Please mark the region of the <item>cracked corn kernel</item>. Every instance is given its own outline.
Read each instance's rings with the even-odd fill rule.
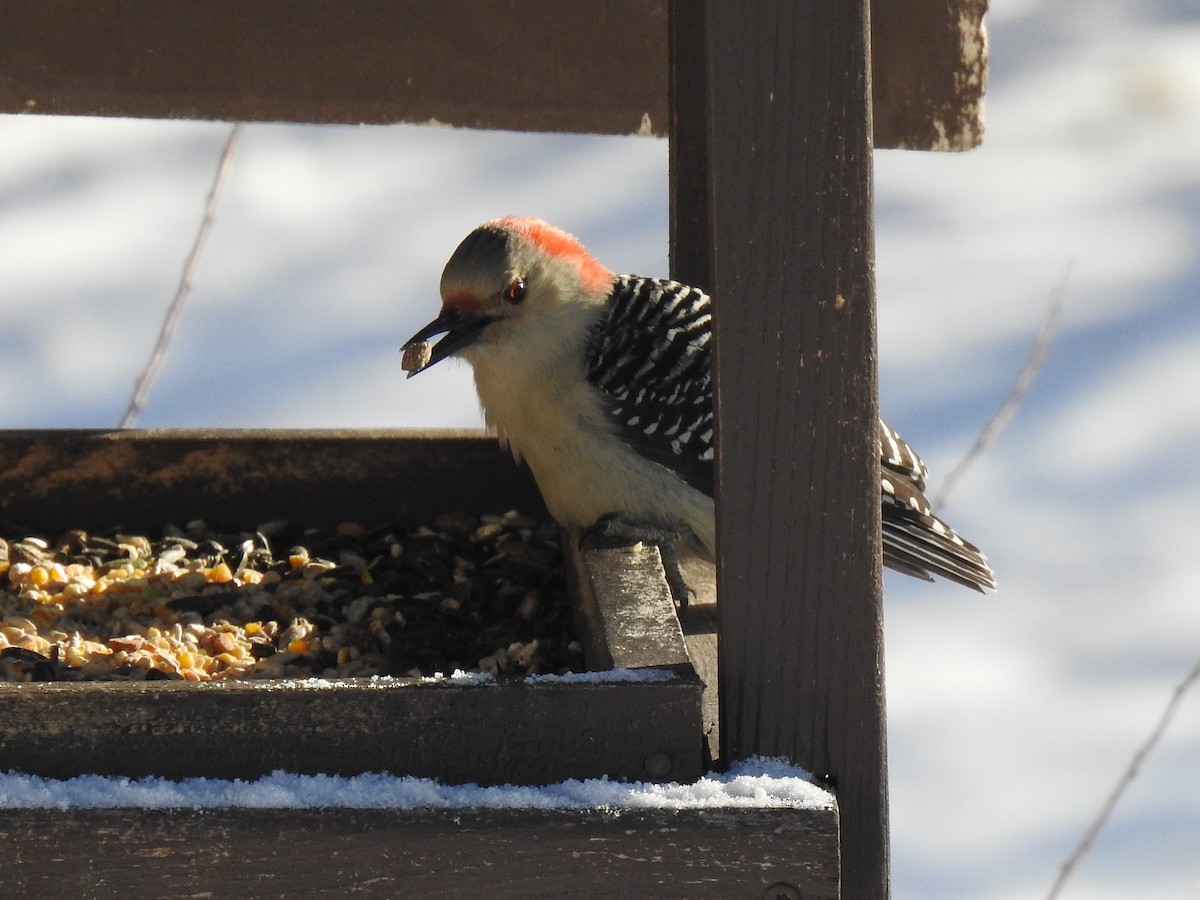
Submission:
[[[335,529],[234,535],[196,529],[170,531],[161,539],[121,537],[119,541],[79,534],[69,542],[53,542],[54,551],[25,540],[31,549],[0,571],[0,650],[19,644],[41,659],[9,653],[0,680],[28,678],[126,680],[163,676],[192,682],[226,678],[363,677],[471,669],[473,660],[490,656],[491,669],[520,675],[519,666],[498,647],[526,648],[546,632],[546,618],[527,619],[532,601],[517,615],[519,602],[533,591],[542,592],[547,613],[558,618],[551,627],[547,658],[536,663],[542,671],[563,671],[580,659],[562,654],[570,635],[559,636],[565,620],[554,527],[533,522],[519,531],[516,519],[463,515],[461,527],[389,525],[369,528],[350,521]],[[289,547],[286,535],[307,545],[275,557],[268,540]],[[530,553],[515,553],[526,543]]]
[[[233,580],[234,576],[228,564],[222,562],[207,571],[207,580],[213,583],[227,583]]]
[[[403,349],[401,364],[403,370],[411,374],[415,374],[428,366],[432,356],[433,346],[430,341],[420,341]]]

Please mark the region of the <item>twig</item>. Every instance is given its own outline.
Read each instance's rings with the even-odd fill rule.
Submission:
[[[190,252],[185,260],[179,284],[164,317],[156,342],[149,358],[137,381],[129,403],[120,424],[121,429],[133,427],[145,406],[152,386],[165,359],[166,353],[177,327],[192,286],[193,278],[223,190],[231,170],[233,157],[244,123],[234,123],[225,143],[214,179],[207,198],[203,215]]]
[[[1200,659],[1198,659],[1186,676],[1174,689],[1166,708],[1149,736],[1138,749],[1114,789],[1106,800],[1097,816],[1085,832],[1078,845],[1062,866],[1058,877],[1047,896],[1047,900],[1055,900],[1070,876],[1081,861],[1093,847],[1098,833],[1107,822],[1124,792],[1137,776],[1145,759],[1157,744],[1172,721],[1185,694],[1200,678]]]
[[[1066,290],[1074,263],[1068,263],[1060,280],[1051,292],[1043,320],[1029,356],[1019,373],[1008,396],[982,429],[973,446],[945,477],[939,494],[932,504],[937,508],[944,508],[953,489],[968,469],[1000,435],[1014,416],[1037,375],[1043,367],[1063,309]]]

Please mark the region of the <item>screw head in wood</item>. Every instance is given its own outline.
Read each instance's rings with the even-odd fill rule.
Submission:
[[[763,900],[802,900],[802,896],[799,890],[791,884],[786,882],[777,882],[768,887],[765,893]]]
[[[673,767],[671,758],[668,754],[660,752],[649,754],[644,763],[644,769],[647,775],[653,779],[661,779],[669,775]]]

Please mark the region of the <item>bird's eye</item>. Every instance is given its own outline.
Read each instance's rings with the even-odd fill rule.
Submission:
[[[520,303],[526,297],[527,291],[527,287],[526,282],[522,279],[516,279],[506,288],[503,294],[505,300],[514,304]]]

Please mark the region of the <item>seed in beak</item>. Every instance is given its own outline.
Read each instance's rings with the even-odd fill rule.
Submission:
[[[402,352],[402,369],[411,375],[419,372],[429,365],[432,356],[433,344],[428,341],[419,341],[405,347]]]

